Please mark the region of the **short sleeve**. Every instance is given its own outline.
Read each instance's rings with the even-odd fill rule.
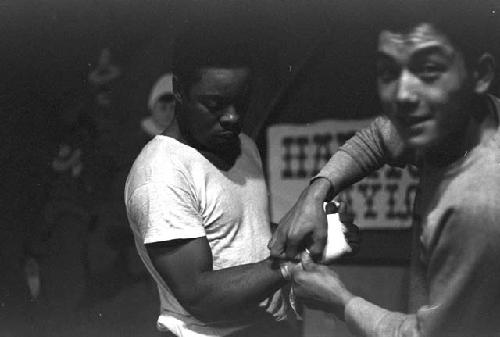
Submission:
[[[204,237],[205,233],[195,191],[193,185],[180,169],[173,169],[161,174],[153,175],[146,183],[134,190],[127,202],[127,213],[134,231],[139,234],[144,244],[181,239]]]

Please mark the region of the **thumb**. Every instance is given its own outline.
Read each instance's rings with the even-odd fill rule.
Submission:
[[[284,237],[283,232],[282,234],[279,228],[273,233],[273,235],[268,244],[268,248],[270,251],[271,256],[274,258],[282,258],[284,255],[285,246],[284,243]]]
[[[314,268],[315,264],[309,252],[307,250],[303,252],[301,258],[301,264],[304,271],[310,271]]]

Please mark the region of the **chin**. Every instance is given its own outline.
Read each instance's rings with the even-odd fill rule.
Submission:
[[[405,142],[409,147],[417,149],[422,149],[424,150],[433,148],[437,143],[437,139],[433,138],[435,137],[430,137],[426,135],[418,135],[416,136],[411,136],[407,138]]]
[[[216,145],[215,150],[218,153],[224,156],[234,157],[239,155],[241,152],[241,144],[239,138],[235,138],[235,139],[230,141],[226,141]]]
[[[228,148],[239,147],[241,146],[240,139],[237,135],[233,137],[221,138],[215,140],[214,145],[213,143],[214,148]]]

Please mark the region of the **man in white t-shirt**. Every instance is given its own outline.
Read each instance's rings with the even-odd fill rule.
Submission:
[[[269,252],[266,246],[271,236],[266,187],[258,151],[253,141],[241,132],[241,122],[249,97],[251,61],[243,44],[231,37],[225,39],[218,28],[211,25],[189,30],[177,38],[174,50],[174,72],[175,120],[162,135],[157,136],[146,145],[132,167],[125,188],[125,199],[128,217],[140,256],[158,285],[161,304],[158,328],[178,336],[292,336],[298,332],[282,321],[287,317],[287,308],[281,289],[289,279],[291,264],[276,265],[269,257]]]

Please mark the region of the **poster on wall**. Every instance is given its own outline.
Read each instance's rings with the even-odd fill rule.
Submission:
[[[279,124],[269,127],[267,131],[267,139],[268,167],[271,209],[271,220],[278,223],[281,218],[293,205],[304,188],[308,185],[310,178],[317,174],[336,150],[358,130],[368,125],[372,120],[326,120],[313,123],[303,124]],[[410,167],[402,169],[385,166],[344,191],[344,197],[355,218],[355,222],[360,228],[371,229],[400,229],[409,227],[411,223],[412,208],[417,186],[417,173],[415,169]]]

